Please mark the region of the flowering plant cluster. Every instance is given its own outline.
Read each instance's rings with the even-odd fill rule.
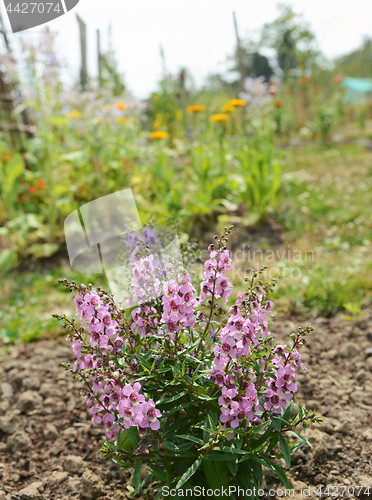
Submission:
[[[209,254],[199,292],[195,289],[187,272],[174,263],[163,286],[163,295],[156,294],[147,302],[140,302],[141,288],[158,273],[151,255],[132,254],[133,284],[136,288],[139,306],[124,309],[104,290],[61,280],[75,295],[78,320],[56,315],[70,331],[69,337],[76,357],[74,365],[64,365],[85,383],[85,399],[95,425],[103,425],[107,438],[101,450],[124,468],[134,467],[132,478],[137,492],[147,484],[161,494],[163,485],[174,488],[200,486],[219,488],[235,485],[245,489],[261,486],[262,480],[262,467],[268,467],[289,487],[285,472],[276,459],[283,458],[289,468],[291,454],[308,441],[296,432],[299,425],[305,427],[319,418],[298,403],[298,412],[293,411],[297,372],[305,369],[301,362],[300,350],[312,328],[308,327],[290,335],[290,345],[276,345],[271,337],[269,320],[272,302],[266,299],[276,282],[266,283],[258,278],[264,267],[253,271],[245,293],[238,292],[230,308],[226,305],[234,290],[225,273],[232,269],[232,262],[226,247],[231,226],[208,248]],[[143,463],[149,464],[149,474],[142,480],[141,470]]]

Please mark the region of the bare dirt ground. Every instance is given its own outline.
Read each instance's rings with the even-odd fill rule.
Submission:
[[[2,350],[0,370],[1,389],[0,412],[0,499],[10,500],[96,498],[117,500],[131,496],[128,472],[123,473],[109,460],[104,461],[99,451],[103,433],[100,428],[94,427],[86,410],[79,384],[60,366],[61,362],[73,359],[70,345],[61,340],[41,340],[32,344],[18,345]],[[364,317],[358,322],[345,321],[340,314],[331,319],[319,318],[312,321],[316,329],[304,350],[304,362],[309,368],[299,376],[299,399],[309,407],[317,409],[324,417],[324,423],[305,432],[313,447],[304,447],[293,458],[293,464],[289,473],[296,500],[302,498],[372,498],[372,351],[372,310],[368,310]],[[286,334],[295,331],[297,326],[307,324],[293,317],[289,319],[276,318],[272,333],[277,340],[284,341]],[[264,487],[266,494],[260,498],[281,498],[280,484],[267,472]]]

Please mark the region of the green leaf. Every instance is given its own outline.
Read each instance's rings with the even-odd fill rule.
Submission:
[[[187,393],[188,392],[184,391],[178,394],[177,394],[169,399],[165,399],[157,402],[157,405],[162,404],[167,404],[172,403],[187,394]]]
[[[203,442],[203,440],[194,436],[192,436],[180,434],[176,436],[187,440],[188,440],[192,441],[198,444],[202,444]]]
[[[303,444],[307,444],[310,447],[312,447],[311,443],[305,437],[298,433],[293,431],[288,431],[288,434],[295,436],[297,438],[301,439],[303,442]]]
[[[238,469],[238,460],[234,460],[236,461],[227,461],[227,464],[230,471],[233,476],[235,477],[237,473]]]
[[[297,405],[298,403],[299,416],[299,420],[301,420],[304,414],[304,412],[301,404],[298,401]]]
[[[255,456],[251,458],[253,459],[248,460],[247,464],[249,464],[253,473],[254,480],[256,481],[258,485],[261,485],[263,478],[262,464],[258,459],[257,461]]]
[[[162,481],[166,481],[167,479],[167,474],[159,467],[153,464],[151,464],[150,467],[153,473],[156,477]]]
[[[136,356],[141,365],[149,370],[151,370],[151,363],[150,363],[142,356],[137,353],[136,352]]]
[[[163,417],[169,416],[170,415],[178,411],[188,408],[190,405],[189,401],[179,405],[164,413],[163,412]]]
[[[223,465],[215,463],[214,461],[204,460],[203,458],[203,466],[204,474],[207,480],[209,486],[213,489],[220,489],[223,487],[229,487],[229,480],[228,475],[226,469]]]
[[[199,457],[189,468],[181,477],[180,479],[176,485],[176,489],[178,489],[182,487],[184,483],[186,483],[193,475],[200,466],[202,462],[202,457]]]
[[[234,460],[236,459],[236,455],[219,452],[211,452],[204,455],[203,459],[206,461],[213,461],[220,462],[218,461],[226,462],[230,460]],[[244,455],[243,458],[248,459],[252,457],[252,455]]]
[[[282,426],[282,424],[281,422],[278,418],[274,417],[272,418],[272,422],[276,430],[280,431]]]
[[[163,490],[161,488],[160,490],[155,497],[154,500],[156,500],[160,499],[163,494]]]
[[[291,454],[289,446],[287,441],[281,437],[279,437],[279,441],[280,445],[287,467],[289,468],[291,464]]]
[[[265,451],[266,454],[270,452],[275,446],[278,442],[279,440],[279,436],[278,434],[274,434],[271,439],[268,447]]]
[[[129,439],[133,447],[138,448],[139,438],[139,436],[137,428],[131,427],[127,430],[127,431]]]
[[[182,372],[181,371],[181,366],[179,362],[177,362],[172,366],[172,370],[175,375],[177,375],[181,376]]]
[[[17,252],[11,249],[7,249],[0,252],[0,267],[1,273],[4,273],[12,270],[16,268],[18,264],[17,253]]]
[[[179,418],[181,419],[175,421],[174,423],[162,430],[161,434],[163,438],[172,432],[182,427],[184,427],[188,428],[189,426],[189,418],[190,417],[186,416],[182,418]]]
[[[163,445],[166,449],[174,451],[185,451],[191,449],[193,445],[192,442],[188,443],[176,444],[171,441],[164,440]]]
[[[108,430],[110,431],[117,427],[117,425],[118,425],[125,419],[123,418],[119,418]]]
[[[272,422],[266,431],[259,439],[255,440],[253,440],[249,443],[252,450],[252,452],[256,453],[266,446],[266,442],[271,436],[274,429],[274,425]]]
[[[136,491],[136,494],[138,494],[140,489],[141,481],[141,474],[142,460],[143,460],[141,457],[137,463],[134,470],[133,475],[132,481]]]
[[[248,452],[244,450],[238,449],[240,448],[236,448],[224,446],[221,449],[226,452],[231,453],[234,455],[235,454],[243,455],[247,455],[251,456],[251,453]]]
[[[112,458],[112,461],[118,465],[123,469],[125,470],[133,467],[133,463],[127,462],[123,462],[122,459],[114,458]]]
[[[293,411],[294,404],[293,399],[292,399],[288,407],[282,416],[283,420],[289,422],[290,419],[292,415]]]
[[[38,258],[44,258],[49,257],[56,253],[59,249],[59,245],[50,243],[45,243],[43,244],[35,244],[31,245],[28,249],[28,254],[34,256]]]
[[[119,449],[127,452],[131,452],[133,447],[131,440],[129,436],[128,429],[124,430],[120,429],[118,435],[118,441],[117,439]]]
[[[279,466],[270,460],[265,454],[261,453],[262,459],[267,468],[268,468],[277,475],[277,476],[282,482],[285,486],[286,488],[290,489],[290,484],[286,475],[283,469]]]

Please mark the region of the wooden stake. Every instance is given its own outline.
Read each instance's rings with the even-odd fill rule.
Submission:
[[[233,11],[233,16],[235,31],[237,43],[237,49],[238,65],[240,74],[240,78],[239,85],[240,91],[244,91],[244,84],[245,74],[243,62],[243,55],[241,43],[238,32],[238,28],[237,23],[235,11]]]
[[[100,89],[102,86],[102,71],[103,61],[103,57],[101,53],[101,48],[100,31],[101,30],[97,29],[97,46],[98,66],[98,85]]]
[[[12,82],[5,78],[5,74],[0,70],[0,88],[1,92],[0,101],[0,107],[5,114],[6,122],[1,124],[1,130],[8,130],[10,134],[12,144],[23,154],[25,151],[24,139],[21,132],[25,132],[28,138],[32,138],[35,130],[35,128],[30,125],[29,117],[26,108],[21,113],[23,124],[24,125],[18,124],[17,119],[13,114],[14,108],[14,98],[16,95],[20,99],[21,94],[19,87],[16,81]],[[16,60],[13,53],[8,39],[3,20],[3,15],[0,8],[0,33],[3,37],[7,54],[11,61],[16,65]]]
[[[86,26],[85,22],[80,18],[78,14],[76,14],[77,20],[79,24],[80,35],[81,57],[80,83],[83,91],[87,89],[88,80],[87,63],[87,45]]]

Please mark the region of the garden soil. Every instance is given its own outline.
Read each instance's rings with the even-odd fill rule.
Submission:
[[[130,472],[121,472],[110,459],[104,460],[99,451],[103,433],[101,429],[93,426],[80,393],[81,384],[60,366],[62,361],[73,360],[71,345],[61,339],[17,345],[2,349],[0,371],[1,389],[0,414],[0,500],[57,499],[109,499],[118,500],[134,496],[129,482]],[[345,321],[341,313],[332,318],[317,318],[311,322],[315,328],[304,351],[304,364],[309,368],[299,375],[299,400],[325,417],[323,422],[307,430],[306,435],[313,447],[305,446],[294,455],[289,476],[296,498],[372,498],[372,310],[368,310],[360,321]],[[305,326],[307,322],[293,318],[276,320],[272,331],[276,340],[284,342],[287,334],[296,331],[297,326]],[[260,497],[275,499],[285,496],[284,489],[268,471],[265,475],[264,488],[267,495]]]

